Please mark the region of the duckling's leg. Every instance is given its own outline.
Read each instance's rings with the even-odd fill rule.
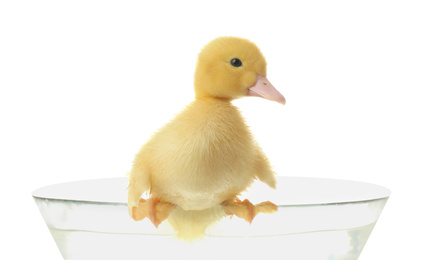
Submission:
[[[277,211],[277,206],[273,203],[268,201],[264,202],[254,205],[248,200],[240,201],[237,197],[234,202],[227,201],[221,204],[225,210],[228,215],[235,215],[245,220],[251,224],[255,216],[259,213],[273,213]]]
[[[175,205],[171,203],[165,202],[160,201],[157,197],[152,197],[147,200],[140,198],[138,206],[132,208],[132,218],[136,221],[140,221],[146,217],[150,219],[150,220],[156,227],[164,221],[170,214],[175,207]]]

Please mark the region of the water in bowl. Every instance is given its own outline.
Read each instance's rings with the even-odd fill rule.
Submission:
[[[276,191],[268,191],[263,186],[252,190],[244,196],[257,201],[271,200],[279,206],[276,214],[262,214],[257,216],[252,225],[240,219],[227,217],[206,230],[203,240],[188,242],[177,239],[171,226],[165,222],[157,229],[148,221],[135,222],[129,218],[125,201],[126,179],[93,180],[50,186],[34,192],[34,198],[53,236],[60,251],[65,259],[239,259],[243,258],[250,259],[254,257],[270,259],[297,259],[352,260],[358,258],[389,196],[389,191],[379,186],[364,183],[321,179],[278,177],[280,185]],[[91,191],[96,189],[96,195]]]

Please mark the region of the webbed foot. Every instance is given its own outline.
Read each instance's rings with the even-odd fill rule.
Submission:
[[[140,198],[139,203],[137,207],[132,207],[132,218],[136,221],[140,221],[146,217],[157,227],[165,220],[166,220],[172,211],[176,207],[174,204],[160,201],[157,197],[151,197],[147,200]]]
[[[254,205],[248,200],[240,201],[237,197],[234,202],[228,201],[221,203],[227,215],[235,215],[240,218],[244,219],[251,224],[253,220],[257,214],[262,213],[273,213],[277,211],[277,205],[269,201],[264,202]]]

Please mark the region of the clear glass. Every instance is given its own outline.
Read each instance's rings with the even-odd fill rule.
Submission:
[[[223,219],[206,230],[204,238],[194,242],[186,242],[175,238],[175,233],[170,224],[165,221],[156,229],[148,219],[136,222],[129,217],[126,202],[127,179],[119,178],[79,181],[54,185],[41,188],[33,192],[34,199],[64,259],[232,259],[253,258],[302,260],[306,259],[321,260],[353,260],[358,258],[390,194],[389,190],[380,186],[366,183],[350,181],[312,178],[278,177],[278,187],[275,191],[258,182],[242,196],[255,203],[269,200],[278,205],[278,211],[273,214],[259,214],[251,225],[245,221],[235,217]]]

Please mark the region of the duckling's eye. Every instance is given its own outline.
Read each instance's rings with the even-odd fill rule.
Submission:
[[[236,58],[235,58],[231,60],[231,65],[235,67],[241,67],[242,65],[242,63],[240,59]]]

